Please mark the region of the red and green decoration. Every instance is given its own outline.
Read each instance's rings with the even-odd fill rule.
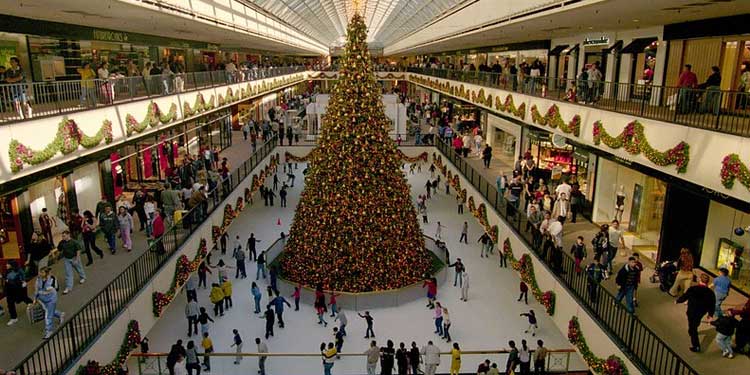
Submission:
[[[253,192],[249,187],[244,189],[244,197],[245,201],[252,205],[253,204],[253,200],[252,195],[253,197]]]
[[[175,274],[168,291],[164,293],[156,292],[152,293],[153,311],[155,317],[160,317],[165,308],[173,301],[180,287],[184,285],[192,273],[197,271],[200,265],[208,255],[207,240],[201,238],[199,248],[197,253],[191,262],[186,255],[182,255],[178,258],[176,266]]]
[[[611,355],[605,359],[597,357],[590,349],[582,333],[577,316],[572,316],[568,328],[568,341],[575,346],[593,373],[603,375],[628,375],[629,373],[625,364],[622,359],[615,355]]]
[[[399,158],[402,162],[407,163],[420,163],[427,162],[428,158],[428,153],[424,152],[416,156],[412,157],[406,155],[399,149],[397,152]]]
[[[148,104],[148,108],[145,119],[141,121],[137,121],[133,115],[127,114],[125,119],[126,133],[128,136],[134,133],[140,133],[146,130],[149,126],[153,128],[158,126],[161,124],[167,124],[172,122],[177,119],[177,104],[172,103],[168,112],[164,114],[156,103],[152,101]]]
[[[131,352],[139,346],[141,341],[141,335],[138,322],[135,320],[131,320],[128,325],[127,333],[114,359],[111,363],[102,366],[97,361],[89,361],[85,366],[80,366],[76,372],[76,375],[118,375],[125,364]]]
[[[235,206],[235,210],[236,214],[238,214],[244,210],[245,206],[245,202],[243,196],[238,196],[236,202]]]
[[[593,140],[596,145],[603,143],[609,147],[615,149],[624,148],[629,154],[634,155],[642,154],[651,162],[659,166],[665,167],[671,165],[676,165],[678,173],[686,173],[689,161],[689,146],[686,142],[682,141],[673,148],[663,152],[658,151],[651,147],[644,133],[644,127],[640,122],[636,121],[630,122],[618,136],[611,136],[602,125],[601,121],[595,121],[593,128]]]
[[[239,90],[236,95],[233,92],[232,88],[228,87],[226,92],[226,96],[225,97],[220,94],[218,96],[218,102],[219,106],[223,106],[223,105],[231,103],[240,99],[241,99],[241,96]]]
[[[14,173],[21,171],[25,165],[38,165],[51,159],[59,153],[67,155],[78,150],[80,145],[87,150],[98,146],[103,142],[108,145],[113,141],[112,124],[109,120],[104,120],[98,131],[92,136],[85,135],[75,121],[65,116],[60,122],[54,139],[43,150],[34,150],[15,139],[10,139],[9,150],[9,156],[11,163],[11,171]]]
[[[340,73],[332,92],[318,145],[309,155],[310,164],[305,183],[281,260],[282,274],[285,279],[308,286],[321,284],[324,289],[351,292],[364,292],[397,289],[420,281],[431,269],[431,257],[426,250],[407,181],[401,169],[402,162],[395,143],[388,135],[390,120],[386,117],[380,97],[380,88],[373,73],[372,60],[367,44],[366,24],[361,14],[354,14],[348,26],[345,49],[340,60]]]
[[[285,158],[286,162],[290,162],[303,163],[308,162],[310,157],[310,154],[303,156],[296,156],[288,152],[285,153]]]
[[[198,93],[196,97],[194,105],[191,107],[187,101],[183,103],[183,111],[184,117],[189,117],[214,108],[214,96],[212,95],[207,103],[202,94]]]
[[[513,269],[520,273],[521,280],[528,285],[533,295],[537,301],[545,307],[547,314],[551,316],[554,315],[555,305],[555,293],[552,291],[542,291],[538,285],[535,276],[532,260],[529,254],[523,254],[520,260],[518,260],[514,257],[509,238],[506,238],[503,244],[503,253],[508,261],[510,262]]]
[[[554,128],[558,128],[565,133],[572,134],[577,137],[580,135],[581,121],[581,116],[577,114],[567,123],[563,120],[557,105],[553,104],[547,111],[545,115],[541,115],[536,105],[535,104],[530,107],[532,122],[537,124]]]
[[[722,166],[720,174],[722,185],[728,189],[732,189],[734,185],[735,180],[739,180],[740,183],[747,188],[750,189],[750,171],[745,163],[742,162],[738,154],[728,154],[722,161]]]
[[[525,119],[525,114],[526,104],[522,103],[517,107],[515,106],[514,101],[512,95],[508,94],[506,97],[504,102],[501,102],[499,97],[495,97],[495,109],[501,111],[510,113],[517,117],[521,119]]]

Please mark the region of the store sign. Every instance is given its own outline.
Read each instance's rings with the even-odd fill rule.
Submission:
[[[609,38],[603,36],[595,39],[586,38],[583,42],[583,46],[596,46],[609,45]]]
[[[96,40],[115,42],[128,42],[129,38],[127,33],[105,30],[97,29],[92,30],[93,35],[93,39]]]
[[[213,44],[208,43],[206,46],[206,49],[212,51],[218,51],[219,49],[219,45]]]

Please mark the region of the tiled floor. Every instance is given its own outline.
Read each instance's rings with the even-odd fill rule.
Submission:
[[[99,293],[102,288],[118,275],[147,249],[145,232],[134,232],[133,237],[133,252],[126,253],[118,242],[118,250],[116,254],[112,255],[105,251],[104,259],[100,259],[94,254],[94,263],[85,269],[87,281],[84,285],[76,285],[71,293],[67,295],[60,294],[58,309],[65,312],[68,317],[72,316],[83,304]],[[0,368],[6,368],[17,363],[33,350],[42,340],[44,325],[42,321],[31,326],[26,317],[26,308],[24,304],[17,305],[19,318],[19,322],[11,327],[5,326],[8,319],[7,309],[4,298],[2,303],[6,313],[0,320]],[[222,152],[222,157],[227,157],[232,165],[239,165],[251,155],[251,146],[249,142],[243,141],[241,132],[233,132],[233,145]],[[53,272],[60,284],[64,285],[64,272],[62,263],[58,262],[53,267]],[[106,249],[104,238],[98,238],[97,243],[100,248]],[[33,296],[33,280],[28,286],[29,296]]]

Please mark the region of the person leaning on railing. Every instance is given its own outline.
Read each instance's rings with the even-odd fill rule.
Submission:
[[[81,107],[92,107],[96,105],[96,93],[95,84],[96,74],[91,68],[90,62],[84,62],[82,67],[77,69],[78,72],[81,76],[81,90],[80,103]]]

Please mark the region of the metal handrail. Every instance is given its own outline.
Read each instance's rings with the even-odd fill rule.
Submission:
[[[179,248],[217,208],[222,209],[221,203],[273,150],[277,145],[277,139],[273,136],[261,146],[240,166],[212,190],[207,193],[206,212],[202,213],[204,207],[198,206],[188,211],[183,217],[183,221],[172,225],[162,236],[149,245],[149,249],[136,259],[78,311],[63,323],[48,339],[41,343],[13,368],[21,375],[42,374],[63,374],[98,336],[104,332],[113,320],[156,274],[177,252]]]
[[[266,68],[233,71],[213,71],[178,73],[167,75],[120,77],[108,79],[74,80],[43,82],[28,82],[9,84],[0,84],[0,124],[15,122],[109,106],[147,98],[152,98],[237,83],[248,82],[305,71],[305,66],[296,66],[292,67]],[[30,109],[22,104],[29,103]]]
[[[554,264],[550,256],[539,241],[541,234],[533,225],[527,228],[528,221],[523,210],[514,207],[497,190],[494,184],[489,182],[467,162],[445,141],[441,140],[436,143],[437,148],[444,159],[451,162],[454,166],[485,199],[503,221],[539,259],[557,281],[573,295],[577,303],[596,319],[593,319],[643,372],[661,375],[699,375],[698,371],[694,369],[663,340],[635,315],[628,313],[611,292],[597,284],[593,287],[594,293],[598,298],[592,298],[586,278],[575,272],[575,265],[571,256],[562,250],[560,264]]]
[[[536,77],[488,72],[421,68],[412,68],[408,72],[459,81],[569,103],[581,104],[605,110],[673,123],[685,126],[746,137],[750,135],[750,92],[722,90],[717,87],[699,88],[686,88],[645,84],[621,83],[616,82],[546,77]],[[548,108],[539,108],[543,114]]]

